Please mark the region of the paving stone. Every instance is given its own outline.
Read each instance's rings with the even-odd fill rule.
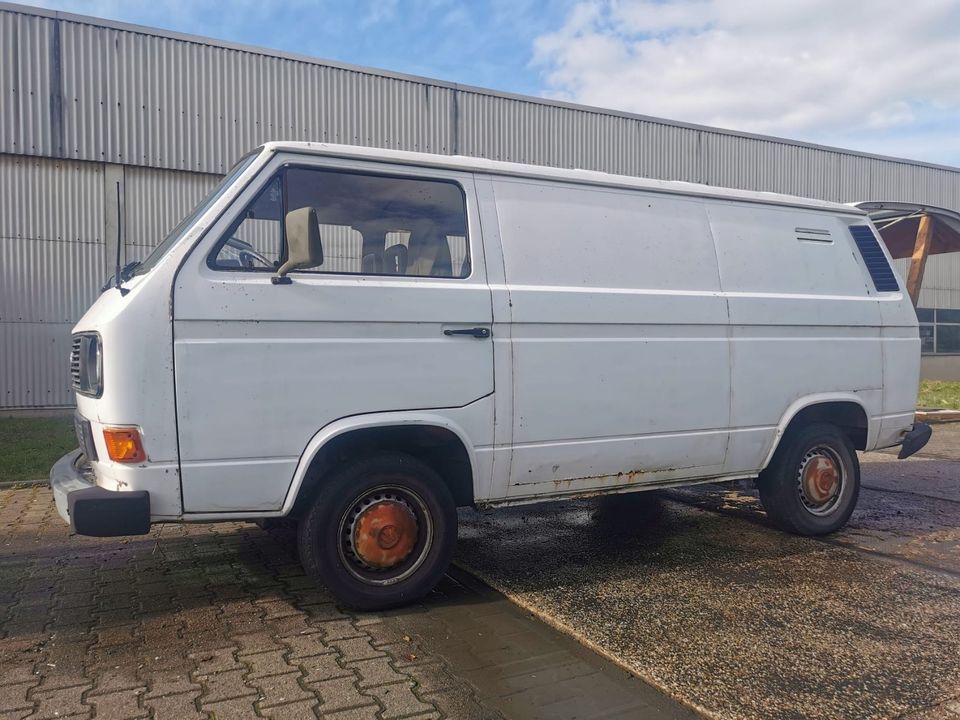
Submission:
[[[149,688],[144,694],[145,699],[190,692],[200,693],[201,685],[191,681],[186,673],[161,672],[141,673],[141,677]]]
[[[359,676],[358,686],[362,688],[407,680],[406,676],[399,673],[391,666],[389,657],[381,657],[368,660],[355,661],[347,664],[348,668],[357,672]]]
[[[34,673],[34,667],[37,661],[32,658],[0,658],[0,686],[32,681],[36,682],[38,679]]]
[[[90,685],[50,690],[35,689],[29,694],[30,698],[35,704],[36,710],[31,720],[45,720],[74,715],[89,716],[92,711],[91,707],[83,704],[82,699],[83,693],[90,689]]]
[[[336,653],[334,648],[326,646],[322,641],[323,634],[319,632],[311,632],[287,636],[279,638],[279,642],[286,646],[288,650],[288,657],[292,660],[327,653]]]
[[[243,656],[243,663],[250,669],[247,677],[248,681],[259,678],[286,673],[296,668],[296,664],[288,664],[285,658],[287,650],[279,649],[256,654],[252,654]]]
[[[315,709],[317,706],[317,700],[308,700],[299,702],[286,704],[267,708],[261,708],[260,714],[272,720],[316,720],[317,716]]]
[[[96,717],[109,718],[113,720],[122,720],[130,718],[148,717],[149,710],[139,706],[141,691],[121,690],[114,692],[87,697],[87,702],[93,705],[96,711]]]
[[[239,647],[238,657],[248,654],[253,654],[275,649],[283,649],[284,647],[277,639],[268,632],[264,631],[235,635],[233,639]]]
[[[89,695],[103,694],[120,690],[131,690],[143,687],[143,683],[137,676],[135,667],[131,668],[125,665],[120,667],[112,666],[105,667],[87,666],[87,674],[95,679],[95,684]]]
[[[367,688],[362,692],[376,698],[385,708],[381,716],[385,720],[389,720],[418,713],[429,712],[437,708],[420,700],[412,691],[414,683],[409,681],[407,682],[384,685]]]
[[[358,638],[338,640],[328,643],[340,652],[342,661],[346,663],[359,660],[385,656],[385,653],[380,650],[374,648],[371,644],[369,638],[363,637]]]
[[[198,653],[191,653],[187,656],[196,663],[196,675],[204,675],[242,668],[242,664],[235,657],[238,650],[236,645]]]
[[[324,720],[379,720],[380,707],[376,705],[370,705],[362,707],[327,713],[322,713],[320,717]]]
[[[33,700],[28,699],[28,694],[38,683],[37,678],[26,682],[5,685],[0,688],[0,711],[11,711],[26,708],[33,708]]]
[[[244,681],[245,669],[225,671],[205,676],[198,676],[194,679],[201,681],[204,689],[202,694],[201,701],[204,705],[224,700],[258,694],[255,689],[246,685]]]
[[[259,718],[253,704],[253,698],[248,697],[246,698],[238,698],[210,703],[203,703],[202,708],[204,712],[209,714],[210,720],[254,720]]]
[[[308,685],[319,693],[321,700],[319,710],[324,714],[333,711],[372,704],[376,701],[371,697],[362,695],[356,686],[356,680],[354,676],[322,681]]]
[[[257,708],[263,708],[290,702],[313,699],[315,694],[303,689],[299,683],[302,676],[299,670],[288,674],[265,677],[255,681],[260,693],[257,703]]]
[[[361,637],[365,634],[355,627],[350,619],[341,619],[339,620],[333,620],[317,623],[314,626],[322,632],[324,642],[329,643],[335,640],[340,640],[350,638],[357,638]]]
[[[6,711],[0,711],[0,720],[23,720],[28,717],[33,711],[32,707],[27,709]]]
[[[356,677],[355,671],[340,666],[337,653],[328,653],[326,654],[301,658],[297,662],[304,672],[305,676],[305,683],[319,682],[324,680],[342,677]]]

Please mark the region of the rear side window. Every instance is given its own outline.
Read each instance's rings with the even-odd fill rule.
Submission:
[[[895,275],[892,270],[874,233],[870,227],[865,225],[855,225],[848,228],[858,248],[875,287],[878,292],[895,292],[900,289]]]
[[[296,271],[314,273],[449,278],[467,278],[471,272],[464,193],[458,184],[447,181],[380,175],[336,170],[290,167],[273,180],[244,213],[217,249],[211,266],[219,269],[273,270],[284,261],[283,218],[289,212],[305,207],[312,207],[318,215],[324,263],[314,268]]]

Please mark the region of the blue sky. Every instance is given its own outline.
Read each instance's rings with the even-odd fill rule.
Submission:
[[[554,98],[668,118],[960,166],[960,1],[950,0],[771,0],[360,0],[349,2],[326,0],[152,0],[46,0],[48,7],[495,89]]]

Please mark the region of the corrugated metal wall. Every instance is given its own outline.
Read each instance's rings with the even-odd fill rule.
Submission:
[[[838,201],[871,199],[913,201],[960,209],[960,170],[908,162],[509,95],[243,47],[44,10],[29,11],[0,3],[0,314],[0,408],[70,404],[65,365],[68,331],[103,281],[113,177],[123,182],[125,255],[132,260],[145,255],[242,153],[268,139],[314,140],[472,156],[789,193]],[[921,303],[960,307],[960,261],[931,257]]]

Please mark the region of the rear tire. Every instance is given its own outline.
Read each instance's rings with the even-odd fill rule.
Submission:
[[[455,503],[443,479],[430,467],[413,457],[400,453],[382,453],[349,462],[324,480],[312,504],[299,523],[298,540],[300,559],[307,573],[321,582],[344,604],[363,610],[379,610],[411,602],[423,596],[436,586],[450,564],[457,536],[457,517]]]
[[[790,432],[780,443],[769,466],[760,474],[757,483],[762,504],[772,522],[782,530],[806,536],[816,536],[832,533],[847,523],[857,503],[860,485],[860,468],[855,449],[849,438],[837,426],[818,422]]]

